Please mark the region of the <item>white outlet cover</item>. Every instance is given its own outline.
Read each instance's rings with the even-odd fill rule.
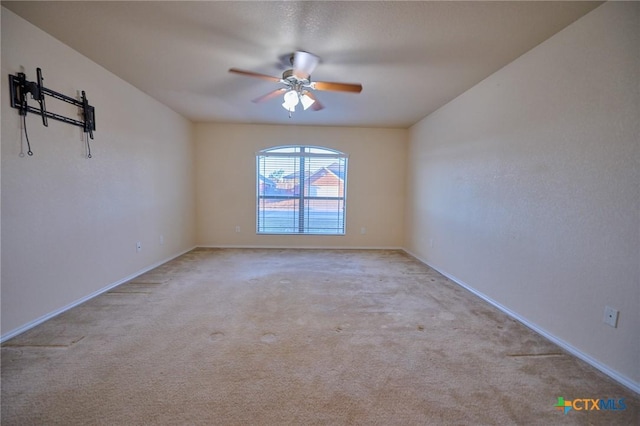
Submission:
[[[619,312],[615,309],[608,306],[605,307],[603,322],[609,325],[614,328],[616,328],[618,319]]]

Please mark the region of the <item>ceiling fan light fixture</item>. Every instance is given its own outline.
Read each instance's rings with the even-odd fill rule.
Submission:
[[[304,110],[308,109],[313,103],[314,105],[315,100],[310,97],[305,93],[300,98],[300,102],[302,103]]]
[[[300,100],[298,94],[295,90],[290,90],[285,93],[284,98],[284,103],[282,104],[283,108],[291,112],[295,111],[295,108],[298,104]]]

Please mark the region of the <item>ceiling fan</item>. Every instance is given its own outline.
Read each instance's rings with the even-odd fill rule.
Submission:
[[[316,112],[324,108],[312,91],[316,90],[323,91],[335,91],[357,93],[362,92],[362,85],[350,83],[311,81],[311,74],[321,60],[318,56],[304,51],[296,51],[289,56],[292,68],[284,71],[281,78],[264,74],[233,68],[229,69],[229,72],[258,78],[285,85],[251,101],[255,103],[261,103],[277,97],[283,94],[283,108],[289,111],[289,118],[300,102],[305,110],[310,108]]]

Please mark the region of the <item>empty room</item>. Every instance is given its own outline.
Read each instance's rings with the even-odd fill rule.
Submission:
[[[545,1],[259,1],[1,1],[1,422],[8,425],[166,424],[293,425],[570,424],[629,425],[640,421],[640,2]]]

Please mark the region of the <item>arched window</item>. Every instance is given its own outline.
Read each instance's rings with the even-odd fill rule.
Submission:
[[[327,148],[311,146],[279,146],[260,151],[256,154],[257,164],[257,234],[302,234],[345,235],[346,180],[347,176],[347,154]]]

